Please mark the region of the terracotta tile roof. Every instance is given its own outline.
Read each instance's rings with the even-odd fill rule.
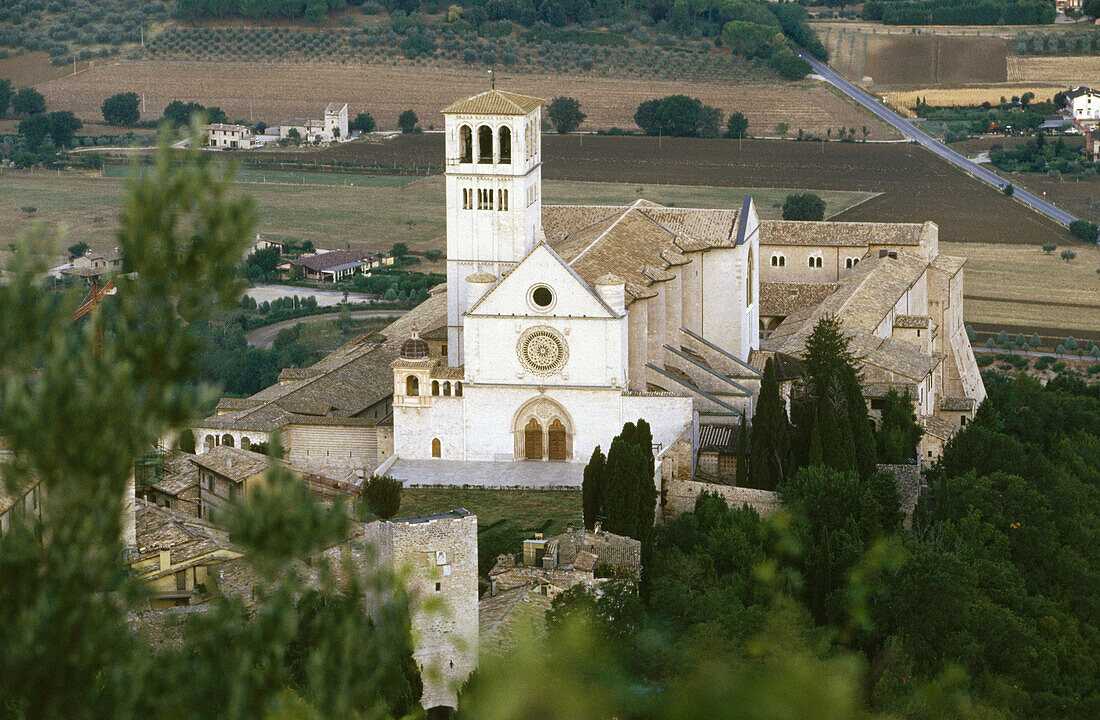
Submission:
[[[945,419],[938,416],[924,416],[919,421],[926,433],[942,440],[948,440],[954,435],[957,430],[957,426],[953,423]]]
[[[963,397],[943,397],[940,403],[940,410],[952,412],[967,412],[971,411],[975,408],[976,402],[975,398]]]
[[[372,256],[370,252],[363,250],[336,250],[309,256],[305,256],[290,260],[291,265],[304,267],[317,272],[334,269],[343,266],[354,266],[360,264]]]
[[[930,318],[925,315],[896,315],[893,322],[893,327],[907,329],[927,329],[930,325]]]
[[[739,425],[722,425],[707,424],[699,426],[699,450],[716,450],[731,453],[736,453],[739,430]]]
[[[272,463],[271,458],[265,455],[246,450],[225,446],[217,446],[208,452],[190,457],[190,461],[200,468],[206,469],[237,482],[241,482],[255,475],[268,469]]]
[[[158,556],[161,551],[169,551],[172,565],[177,566],[201,559],[209,559],[210,555],[219,551],[241,552],[229,542],[227,534],[209,522],[165,507],[157,506],[138,497],[135,507],[136,553],[130,556],[131,563],[147,560]],[[154,579],[169,571],[165,569],[152,571],[142,576],[146,579]],[[173,567],[173,572],[181,568]]]
[[[769,220],[760,222],[760,245],[838,246],[865,247],[873,245],[918,246],[924,225],[917,223],[889,223]]]
[[[526,115],[536,110],[546,102],[542,99],[499,90],[493,89],[453,103],[442,110],[442,114],[477,114],[500,115]]]
[[[863,390],[863,394],[865,398],[880,398],[884,397],[892,390],[901,395],[908,391],[911,398],[916,398],[918,393],[918,385],[911,383],[885,382],[866,382],[862,384]]]
[[[835,284],[811,283],[760,282],[760,306],[759,311],[761,316],[786,317],[797,309],[816,306],[822,302],[826,296],[836,288]]]
[[[163,479],[153,484],[154,488],[165,494],[175,496],[190,487],[197,485],[199,481],[198,470],[195,464],[190,460],[196,456],[186,453],[178,453],[165,458],[163,468]]]
[[[551,604],[550,598],[542,593],[538,584],[531,584],[482,598],[479,603],[479,646],[483,652],[491,654],[502,654],[514,648],[520,640],[541,637],[545,630],[545,615]]]

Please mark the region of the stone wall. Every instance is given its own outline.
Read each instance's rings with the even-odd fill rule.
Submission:
[[[663,511],[665,520],[671,519],[683,513],[693,511],[696,498],[704,492],[716,493],[725,499],[730,506],[736,508],[746,505],[752,507],[762,516],[771,515],[780,509],[780,504],[774,492],[748,488],[723,485],[687,480],[673,480],[665,483]]]

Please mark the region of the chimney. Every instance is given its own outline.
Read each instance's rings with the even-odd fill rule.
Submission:
[[[887,249],[883,248],[879,250],[879,257],[882,258],[887,256],[889,252]]]
[[[479,270],[466,278],[467,286],[467,307],[473,307],[488,291],[496,281],[496,277],[490,273]]]
[[[567,533],[571,534],[575,532],[575,527],[574,523],[571,521],[567,523],[566,530]]]
[[[623,280],[614,275],[609,273],[597,279],[595,285],[595,289],[600,298],[617,314],[621,315],[625,313],[625,284]]]

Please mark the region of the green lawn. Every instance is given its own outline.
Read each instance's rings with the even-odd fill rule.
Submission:
[[[373,175],[354,173],[338,173],[284,170],[271,170],[241,167],[236,171],[236,180],[241,183],[337,186],[362,187],[399,187],[419,179],[415,176],[401,175]],[[135,169],[125,165],[109,165],[104,168],[104,176],[112,178],[122,178],[129,177]],[[138,166],[137,171],[144,175],[153,171],[152,166]]]
[[[581,492],[577,490],[504,490],[492,489],[421,488],[403,490],[399,516],[410,516],[442,512],[461,507],[477,515],[480,533],[511,523],[526,532],[543,532],[548,535],[563,532],[567,522],[581,519]]]

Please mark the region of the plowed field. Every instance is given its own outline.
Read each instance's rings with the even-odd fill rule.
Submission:
[[[753,140],[710,140],[675,138],[595,136],[565,136],[543,135],[544,178],[609,182],[740,187],[791,187],[882,192],[880,195],[838,215],[837,220],[922,222],[929,219],[939,224],[941,240],[960,242],[1016,243],[1062,242],[1068,237],[1065,229],[943,162],[918,146],[899,143],[829,143]],[[411,165],[439,164],[443,151],[441,134],[403,136],[381,143],[351,143],[301,157],[386,164]]]
[[[145,119],[159,118],[166,104],[176,99],[221,107],[233,120],[253,118],[273,125],[293,117],[318,117],[330,101],[348,101],[350,114],[371,111],[381,129],[396,129],[397,116],[406,109],[415,110],[424,128],[442,125],[440,111],[448,102],[487,89],[484,72],[442,67],[294,63],[118,61],[73,76],[52,79],[39,87],[51,97],[51,107],[70,109],[86,120],[100,118],[102,100],[116,93],[134,91],[145,95]],[[563,94],[577,98],[588,117],[582,129],[634,128],[633,117],[639,102],[676,93],[692,95],[728,114],[738,110],[748,117],[750,134],[772,134],[777,123],[787,122],[793,135],[800,128],[823,136],[828,128],[868,126],[871,139],[895,138],[897,133],[820,83],[809,81],[794,83],[709,83],[569,76],[510,74],[499,81],[506,89],[549,99]]]

